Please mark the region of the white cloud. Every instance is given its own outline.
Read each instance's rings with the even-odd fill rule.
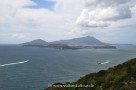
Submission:
[[[101,7],[105,7],[110,6],[108,7],[115,6],[124,5],[124,4],[135,1],[136,0],[86,0],[86,5],[87,7],[94,6]]]
[[[61,0],[54,1],[56,2],[55,6],[54,11],[51,11],[45,8],[36,9],[32,8],[27,8],[27,6],[36,5],[33,1],[29,0],[5,0],[4,2],[1,0],[0,1],[0,8],[4,8],[4,10],[0,10],[0,15],[1,13],[0,20],[0,27],[1,33],[5,33],[8,36],[9,34],[10,33],[15,34],[19,36],[23,33],[24,34],[28,34],[33,36],[34,33],[36,35],[30,39],[41,38],[46,38],[50,40],[61,39],[62,37],[64,38],[68,38],[70,37],[65,35],[73,28],[73,24],[75,24],[76,17],[80,14],[79,13],[82,9],[81,7],[83,6],[82,3],[77,5],[75,5],[76,2],[77,4],[79,0],[74,0],[76,1],[71,0],[67,1]],[[24,37],[24,41],[26,41],[29,39],[25,38]],[[0,36],[1,38],[1,39],[5,37]],[[8,38],[13,37],[11,37],[12,35]],[[18,39],[17,41],[20,42]],[[17,42],[16,41],[12,41],[15,42]],[[70,5],[73,4],[72,6]],[[20,39],[22,39],[21,37]],[[75,9],[72,9],[73,8]]]
[[[131,0],[87,0],[85,9],[82,10],[81,14],[77,19],[76,23],[79,25],[83,26],[84,27],[107,27],[111,25],[115,22],[118,23],[118,21],[124,19],[128,19],[132,17],[132,12],[133,12],[131,8],[134,7],[134,3],[136,3],[135,1]]]
[[[24,39],[26,36],[22,34],[12,34],[11,37],[17,39]]]
[[[15,14],[18,8],[22,8],[22,7],[30,5],[34,5],[34,3],[30,0],[13,0],[15,1],[11,0],[0,0],[0,9],[1,7],[0,14],[0,21],[1,23],[5,21],[5,20],[9,20],[8,19],[13,17]]]

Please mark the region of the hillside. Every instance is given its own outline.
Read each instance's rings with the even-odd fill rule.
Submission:
[[[48,42],[45,41],[41,39],[37,39],[35,40],[21,44],[22,45],[28,45],[32,46],[41,45],[48,45]]]
[[[110,68],[107,70],[102,70],[96,73],[92,73],[85,76],[81,78],[75,82],[62,84],[61,83],[57,83],[53,85],[53,87],[50,87],[44,90],[136,90],[136,58],[134,59],[132,59],[122,64],[120,64],[112,68]],[[64,88],[65,85],[94,85],[94,87],[81,87],[83,88],[79,87],[75,88],[74,87],[72,88],[68,87],[66,89],[66,87]],[[55,87],[54,86],[58,85],[57,86],[59,85],[59,87]],[[63,87],[60,87],[61,86]]]

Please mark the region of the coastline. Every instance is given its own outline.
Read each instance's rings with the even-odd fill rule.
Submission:
[[[109,69],[105,70],[101,70],[98,72],[91,73],[84,76],[77,80],[78,81],[72,82],[60,83],[56,83],[52,85],[51,86],[44,89],[45,90],[110,90],[108,89],[113,90],[136,90],[133,88],[136,88],[136,58],[132,59],[131,59],[121,64],[116,65],[118,66],[110,67]]]

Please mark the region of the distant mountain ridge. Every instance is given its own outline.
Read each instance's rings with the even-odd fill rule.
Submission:
[[[66,40],[62,40],[51,42],[47,42],[43,40],[39,39],[34,40],[26,43],[21,44],[22,46],[33,47],[39,47],[50,48],[54,48],[62,50],[65,49],[73,49],[71,50],[80,49],[105,49],[103,48],[108,49],[115,49],[116,47],[106,43],[104,43],[93,37],[87,36],[85,37],[77,38]]]
[[[104,43],[97,39],[93,37],[87,36],[85,37],[75,38],[67,40],[62,40],[51,42],[47,42],[41,39],[37,39],[29,42],[24,43],[21,45],[42,45],[55,44],[63,44],[71,46],[71,45],[74,46],[95,46],[96,45],[97,46],[102,45],[106,45],[108,44]]]

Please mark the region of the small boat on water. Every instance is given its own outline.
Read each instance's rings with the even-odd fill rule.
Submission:
[[[97,61],[98,66],[99,65],[102,64],[106,64],[110,62],[111,61],[106,60],[108,61],[103,62]]]
[[[98,65],[102,63],[98,61],[97,62]]]

